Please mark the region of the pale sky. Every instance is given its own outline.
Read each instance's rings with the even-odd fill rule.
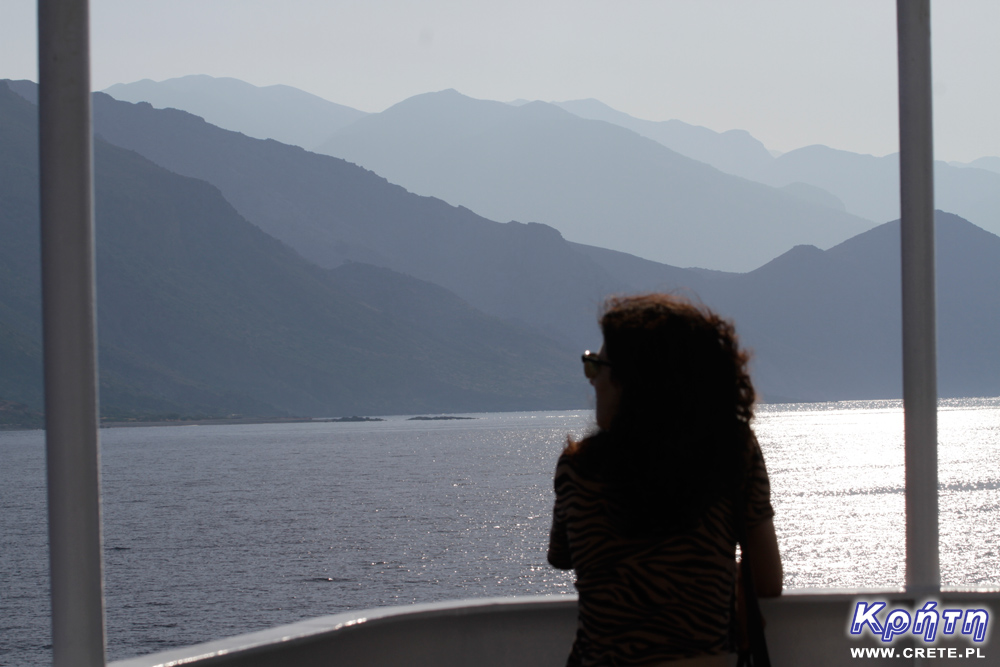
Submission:
[[[95,89],[146,78],[159,80],[192,74],[235,77],[257,85],[286,84],[364,111],[379,111],[414,94],[451,88],[476,98],[507,101],[520,98],[559,101],[593,97],[634,116],[654,120],[675,118],[717,130],[746,129],[772,149],[783,151],[818,143],[856,152],[882,155],[897,151],[895,1],[884,0],[380,0],[91,0],[93,82]],[[1000,0],[937,0],[931,4],[935,91],[936,159],[968,161],[987,155],[1000,156],[1000,38]],[[35,3],[30,0],[0,0],[0,78],[37,80]]]

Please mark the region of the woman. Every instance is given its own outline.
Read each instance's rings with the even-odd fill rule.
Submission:
[[[555,567],[575,570],[579,602],[578,631],[568,665],[727,665],[735,648],[734,617],[736,582],[735,548],[740,517],[747,535],[741,551],[750,561],[758,596],[776,596],[781,594],[782,570],[774,529],[767,472],[751,426],[754,391],[746,369],[748,355],[739,349],[733,326],[710,311],[666,294],[610,299],[600,322],[605,342],[599,354],[584,354],[584,370],[596,392],[596,432],[579,442],[570,441],[559,460],[555,477],[556,498],[548,558]]]

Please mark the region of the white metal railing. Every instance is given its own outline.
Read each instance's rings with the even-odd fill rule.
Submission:
[[[174,667],[178,665],[244,667],[372,667],[410,667],[418,664],[439,667],[560,667],[565,664],[574,638],[577,619],[576,596],[481,599],[372,609],[315,618],[293,624],[115,662],[109,667]],[[854,636],[846,632],[851,613],[858,599],[875,598],[914,608],[914,600],[904,593],[798,591],[780,598],[761,600],[769,650],[774,665],[821,667],[859,664],[851,650],[894,648],[896,656],[865,657],[862,664],[900,667],[921,664],[912,633],[888,645],[870,635]],[[934,644],[934,652],[951,650],[978,667],[1000,666],[1000,654],[956,628],[951,635],[941,635]],[[997,608],[1000,593],[948,593],[937,598],[942,607]]]

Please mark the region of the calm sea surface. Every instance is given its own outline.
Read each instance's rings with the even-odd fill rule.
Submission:
[[[572,576],[552,569],[544,558],[552,503],[551,474],[567,434],[581,435],[590,425],[590,411],[475,414],[476,420],[426,422],[395,417],[383,422],[121,428],[102,430],[104,532],[109,659],[117,659],[347,610],[461,598],[573,593]],[[770,473],[787,588],[898,588],[904,581],[902,412],[898,401],[760,406],[756,426]],[[939,438],[942,580],[953,589],[1000,586],[1000,398],[944,401],[939,416]],[[50,664],[43,433],[0,431],[0,665]]]

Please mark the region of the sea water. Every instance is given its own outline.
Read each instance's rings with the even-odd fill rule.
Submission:
[[[545,558],[552,500],[552,470],[568,435],[580,436],[593,426],[591,411],[471,414],[469,420],[417,421],[392,416],[381,422],[142,427],[101,430],[108,655],[116,659],[265,628],[320,615],[380,606],[476,597],[573,593],[572,574],[551,569]],[[899,401],[759,406],[756,427],[770,475],[787,588],[900,588],[904,581],[903,419]],[[942,582],[950,588],[997,587],[1000,582],[1000,399],[944,400],[939,415],[939,461]],[[43,433],[0,432],[0,665],[43,665],[51,662]]]

